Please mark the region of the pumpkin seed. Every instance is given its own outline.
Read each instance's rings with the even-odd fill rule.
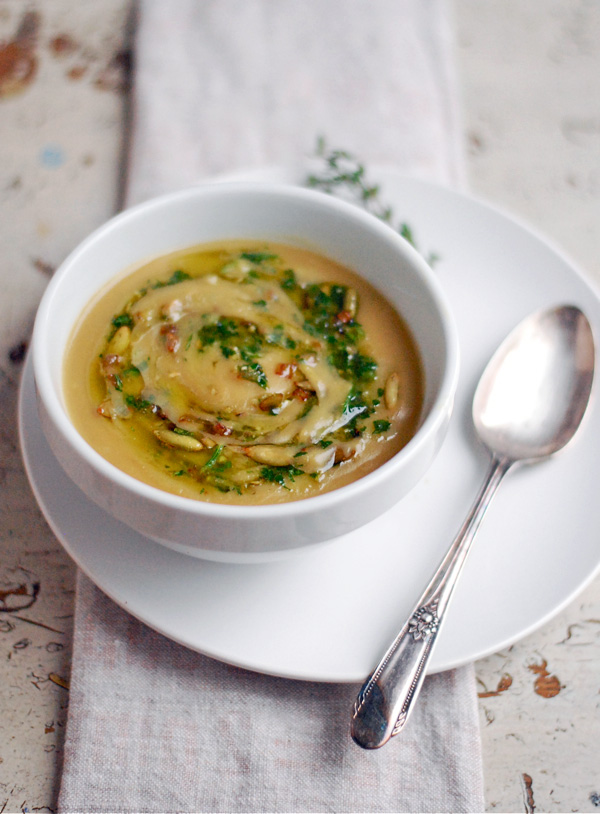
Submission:
[[[397,373],[393,371],[389,376],[386,382],[384,392],[384,398],[385,404],[388,410],[392,410],[396,408],[399,396],[399,377]]]
[[[273,393],[263,398],[259,403],[259,406],[262,411],[267,412],[277,410],[280,408],[283,401],[283,393]]]
[[[346,289],[343,301],[343,310],[353,318],[356,316],[358,309],[358,295],[355,289],[350,287]]]
[[[160,442],[166,445],[187,451],[192,452],[200,451],[204,448],[202,443],[196,437],[179,434],[170,430],[161,428],[154,431],[154,434]]]
[[[294,455],[299,449],[295,447],[287,447],[269,444],[257,445],[245,448],[245,454],[254,461],[264,464],[274,466],[287,466],[298,463],[294,459]]]
[[[128,325],[121,325],[116,331],[110,340],[107,347],[107,353],[118,356],[122,355],[129,346],[131,338],[131,331]]]

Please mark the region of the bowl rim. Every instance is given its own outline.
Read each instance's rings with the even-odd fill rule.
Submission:
[[[36,314],[32,338],[32,351],[34,374],[38,396],[54,426],[74,451],[97,473],[124,490],[161,507],[200,517],[218,517],[223,519],[254,520],[311,514],[316,508],[327,510],[377,486],[396,470],[415,458],[450,415],[459,376],[459,344],[457,327],[438,279],[431,268],[414,247],[388,224],[355,204],[322,192],[289,184],[254,181],[219,181],[200,184],[151,198],[119,212],[98,227],[79,243],[57,268],[42,297]],[[106,459],[81,436],[70,419],[45,361],[46,348],[44,339],[50,329],[53,299],[64,278],[94,244],[149,212],[193,198],[218,195],[247,195],[280,196],[287,199],[312,201],[314,205],[329,209],[363,224],[393,246],[416,270],[438,312],[445,344],[444,367],[438,391],[427,414],[415,434],[401,450],[374,470],[349,483],[330,491],[305,498],[273,504],[241,505],[213,503],[171,493],[136,479]],[[89,293],[88,301],[99,291],[98,287]]]

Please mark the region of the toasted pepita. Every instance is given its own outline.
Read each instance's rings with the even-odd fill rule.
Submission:
[[[177,433],[171,430],[161,428],[154,431],[154,434],[160,442],[166,445],[187,451],[192,452],[200,451],[204,448],[203,444],[195,437]]]
[[[281,406],[284,398],[282,393],[273,393],[263,398],[259,403],[259,406],[262,411],[267,412],[278,410]]]
[[[246,455],[256,462],[273,466],[287,466],[295,463],[294,459],[294,455],[297,451],[297,447],[287,447],[269,444],[248,447],[244,449]]]
[[[358,309],[358,295],[355,289],[348,287],[344,295],[343,304],[343,310],[353,318],[356,316]]]
[[[126,325],[121,325],[116,331],[110,340],[107,347],[107,353],[118,356],[122,355],[126,351],[129,346],[131,338],[131,329]]]
[[[399,396],[399,378],[398,373],[394,372],[389,375],[385,385],[384,396],[385,405],[389,411],[396,408]]]

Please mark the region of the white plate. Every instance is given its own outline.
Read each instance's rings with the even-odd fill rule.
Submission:
[[[215,564],[179,554],[141,537],[93,505],[64,474],[46,444],[37,419],[31,363],[25,366],[19,414],[24,459],[35,494],[54,532],[83,571],[124,609],[170,638],[215,658],[265,673],[310,680],[360,682],[376,663],[462,522],[487,467],[487,455],[475,440],[470,419],[470,404],[477,380],[493,350],[518,321],[534,310],[565,302],[582,307],[600,337],[600,300],[590,286],[561,254],[514,220],[469,197],[385,170],[381,190],[400,218],[409,221],[424,252],[435,251],[442,257],[436,268],[455,312],[462,346],[462,369],[453,422],[443,449],[425,479],[396,507],[367,527],[283,562],[255,565]],[[458,587],[431,663],[431,672],[457,666],[496,651],[534,630],[570,602],[600,569],[600,502],[596,494],[600,467],[600,405],[595,398],[573,445],[550,461],[510,473],[488,513]],[[294,182],[292,173],[281,170],[256,174],[253,178]]]

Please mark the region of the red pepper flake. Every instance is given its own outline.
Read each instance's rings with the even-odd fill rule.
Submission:
[[[120,357],[114,354],[108,354],[102,357],[101,366],[105,377],[109,383],[115,387],[117,387],[117,376],[119,372],[119,365]]]
[[[232,429],[226,426],[219,422],[216,422],[212,427],[212,433],[221,436],[228,436],[232,434]]]
[[[345,324],[351,321],[352,321],[352,315],[348,312],[344,310],[343,310],[338,313],[336,319],[337,317],[338,322]]]
[[[296,371],[298,367],[296,363],[290,362],[292,363],[282,363],[278,364],[275,370],[276,375],[287,378],[291,379],[293,375]]]
[[[179,417],[177,424],[183,423],[188,424],[198,424],[198,418],[193,415],[188,414],[184,414]]]
[[[293,391],[291,396],[305,402],[313,395],[312,391],[307,390],[299,386],[297,386]]]
[[[161,335],[165,336],[166,346],[167,352],[174,353],[179,349],[180,341],[177,332],[177,327],[173,324],[162,325],[160,331]]]

